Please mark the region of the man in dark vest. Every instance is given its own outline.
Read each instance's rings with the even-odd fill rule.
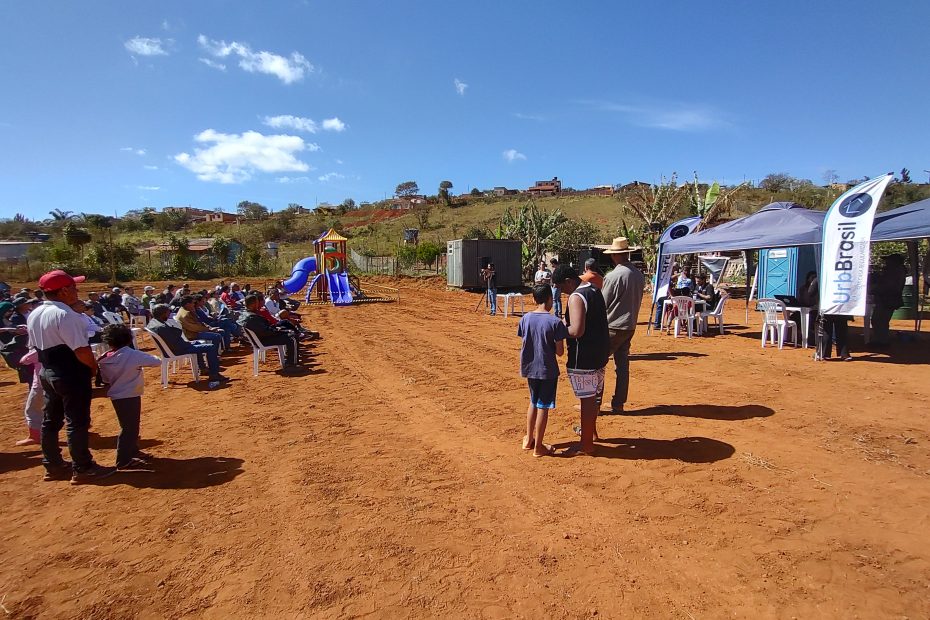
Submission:
[[[47,481],[71,478],[71,484],[93,483],[114,473],[116,468],[101,466],[95,463],[88,447],[92,382],[97,366],[88,341],[85,319],[70,308],[79,300],[76,284],[84,280],[83,276],[73,277],[61,270],[45,273],[39,280],[39,286],[45,292],[46,300],[27,316],[27,324],[31,346],[36,349],[43,368],[40,378],[45,395],[44,415],[41,432],[41,444]],[[59,432],[64,424],[72,463],[63,460],[58,443]]]
[[[609,356],[610,339],[606,307],[602,293],[589,282],[582,283],[576,271],[570,265],[559,265],[552,274],[552,284],[568,296],[565,311],[565,323],[569,334],[568,347],[567,374],[574,393],[580,399],[581,419],[579,433],[581,437],[580,447],[567,450],[564,455],[593,454],[597,437],[596,424],[599,408],[596,397],[603,392],[605,367]]]

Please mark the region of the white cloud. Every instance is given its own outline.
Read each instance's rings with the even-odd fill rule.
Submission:
[[[163,18],[161,25],[162,29],[166,31],[170,30],[170,24],[167,18],[165,18],[164,20]]]
[[[226,58],[232,55],[239,57],[239,67],[250,73],[262,73],[277,76],[285,85],[302,80],[306,74],[314,72],[315,68],[300,52],[292,52],[289,58],[266,51],[253,51],[249,45],[235,41],[228,43],[222,40],[212,40],[201,34],[197,37],[199,45],[208,53],[216,58]]]
[[[282,135],[264,135],[255,131],[248,131],[241,134],[222,134],[210,128],[195,136],[195,141],[206,146],[194,149],[193,155],[186,152],[177,154],[174,158],[177,163],[195,173],[200,180],[231,184],[241,183],[250,179],[257,172],[275,173],[292,172],[306,172],[311,169],[309,165],[297,158],[296,154],[306,150],[319,150],[315,144],[307,145],[300,136]]]
[[[295,177],[291,177],[285,176],[283,177],[277,177],[275,180],[276,183],[283,184],[304,183],[310,181],[309,177],[303,176]]]
[[[466,90],[468,85],[456,77],[454,80],[454,86],[457,92],[460,96],[464,96]]]
[[[220,71],[225,72],[227,68],[225,64],[206,58],[201,57],[197,59],[205,65],[209,67]]]
[[[345,130],[347,125],[337,117],[326,119],[320,124],[309,118],[290,115],[280,115],[276,116],[265,116],[262,121],[267,126],[278,129],[289,129],[312,134],[317,132],[321,129],[328,131],[341,132]]]
[[[322,182],[327,182],[336,179],[340,179],[344,178],[344,175],[334,172],[330,172],[325,174],[318,177],[318,180]]]
[[[503,156],[505,160],[511,163],[518,160],[527,160],[526,156],[515,149],[508,149],[503,152]]]
[[[529,120],[538,122],[542,122],[546,119],[542,115],[530,114],[526,114],[518,112],[513,114],[515,118],[523,120]]]
[[[155,165],[145,165],[142,167],[146,170],[150,170],[153,171],[155,170],[159,170],[159,167]]]
[[[343,160],[339,159],[336,159],[335,162],[336,164],[341,165],[344,163]]]
[[[621,114],[632,124],[637,126],[677,131],[701,131],[730,126],[730,122],[725,119],[721,113],[710,107],[696,104],[664,103],[645,105],[635,105],[597,100],[592,101],[580,101],[581,104],[603,111]]]
[[[125,48],[132,54],[140,56],[155,56],[168,55],[168,51],[165,49],[165,45],[169,45],[173,42],[170,40],[163,41],[159,38],[149,38],[136,36],[124,43]]]
[[[262,122],[267,126],[278,129],[290,129],[307,133],[316,133],[318,129],[317,123],[313,119],[289,115],[280,115],[276,116],[265,116]]]
[[[147,191],[157,191],[161,189],[159,186],[143,186],[141,185],[136,187],[138,190]]]
[[[347,125],[337,117],[328,119],[324,119],[322,123],[322,129],[330,131],[341,132],[345,130]]]
[[[146,153],[146,149],[142,148],[128,147],[120,147],[120,151],[126,152],[133,153],[139,156],[144,156]]]

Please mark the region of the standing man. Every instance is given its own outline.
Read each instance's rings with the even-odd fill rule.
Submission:
[[[642,300],[645,281],[643,273],[629,261],[630,253],[640,248],[629,246],[628,240],[624,237],[614,238],[612,245],[604,250],[604,254],[609,255],[616,267],[605,276],[602,292],[607,311],[610,344],[609,352],[613,357],[616,368],[616,382],[615,391],[611,401],[611,413],[622,414],[627,400],[629,388],[629,351],[636,327],[638,314]]]
[[[600,291],[603,287],[604,279],[598,268],[596,258],[587,258],[584,264],[584,271],[580,276],[581,282],[589,282]]]
[[[482,270],[482,278],[486,283],[487,289],[486,293],[490,309],[490,313],[492,316],[496,315],[497,280],[495,268],[493,263],[489,263],[486,268]]]
[[[534,284],[537,286],[546,285],[551,287],[551,272],[547,269],[545,261],[540,261],[537,271],[534,276]]]
[[[890,343],[890,321],[895,310],[903,306],[903,299],[902,295],[907,275],[903,255],[895,253],[885,256],[883,269],[870,279],[870,292],[873,296],[874,306],[871,317],[871,326],[873,331],[872,342],[873,347],[887,347]]]
[[[31,346],[37,350],[39,360],[43,366],[40,378],[45,395],[45,403],[41,434],[41,444],[47,481],[70,478],[72,484],[91,483],[113,474],[117,469],[96,464],[90,452],[88,442],[92,385],[91,380],[97,369],[97,365],[88,342],[85,319],[70,307],[79,301],[76,284],[84,280],[83,276],[73,277],[58,269],[40,277],[39,284],[48,299],[29,314],[27,323]],[[72,463],[63,460],[58,443],[59,432],[65,423],[68,445]]]
[[[553,311],[555,315],[560,318],[562,317],[563,313],[561,301],[561,288],[552,281],[551,286],[553,297]],[[554,257],[550,259],[551,271],[553,275],[559,266],[559,260]]]

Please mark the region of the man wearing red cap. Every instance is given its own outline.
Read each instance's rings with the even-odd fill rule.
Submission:
[[[48,298],[27,317],[30,343],[37,351],[43,368],[40,378],[45,394],[44,418],[42,423],[41,438],[44,465],[46,469],[45,480],[71,479],[72,484],[92,483],[115,472],[115,468],[101,466],[95,463],[88,446],[92,381],[96,368],[96,362],[88,343],[85,319],[70,308],[78,299],[76,284],[85,280],[83,276],[72,277],[60,269],[44,274],[39,281],[39,285]],[[58,443],[59,432],[66,422],[66,437],[73,464],[63,460]]]

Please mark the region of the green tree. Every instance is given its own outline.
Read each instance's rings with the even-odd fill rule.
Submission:
[[[452,181],[445,180],[440,182],[439,186],[438,195],[443,202],[447,206],[451,204],[451,198],[449,190],[453,187]]]
[[[567,219],[560,209],[550,212],[540,210],[533,200],[525,203],[519,210],[513,211],[508,207],[501,219],[500,227],[505,237],[522,241],[524,247],[523,258],[523,270],[526,277],[531,276],[535,267],[542,259],[556,231]]]
[[[65,226],[62,232],[65,239],[70,246],[78,248],[79,255],[83,258],[83,246],[91,242],[92,238],[90,234],[86,229],[78,227],[74,222],[70,221]]]
[[[421,264],[432,266],[439,257],[445,252],[445,248],[434,242],[430,241],[424,241],[416,246],[416,258]]]
[[[355,210],[357,207],[356,201],[351,198],[347,198],[339,205],[344,208],[345,211]]]
[[[640,221],[639,234],[642,241],[645,261],[649,265],[653,264],[660,235],[673,219],[680,214],[688,196],[689,186],[677,186],[677,175],[673,173],[667,182],[664,178],[658,185],[638,185],[631,194],[620,197],[622,213],[637,217]]]
[[[900,176],[900,183],[911,183],[912,181],[910,175],[910,171],[906,167],[901,169]]]
[[[478,197],[482,195],[482,194],[481,190],[476,187],[470,191],[470,195],[473,196]]]
[[[419,192],[418,184],[414,181],[406,181],[397,185],[395,192],[396,197],[407,197],[417,195]]]
[[[269,216],[269,209],[260,203],[243,200],[237,206],[237,211],[239,215],[245,219],[262,221]]]
[[[549,238],[547,245],[548,250],[559,254],[560,258],[567,254],[574,254],[580,246],[592,245],[601,242],[601,234],[597,226],[588,220],[567,218]]]

